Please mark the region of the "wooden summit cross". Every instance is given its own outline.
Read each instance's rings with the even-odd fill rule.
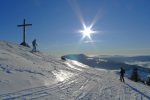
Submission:
[[[26,24],[25,22],[25,18],[22,25],[18,25],[18,27],[23,27],[23,41],[20,45],[26,46],[28,47],[30,46],[26,43],[25,39],[26,40],[25,27],[28,26],[32,26],[32,24]]]

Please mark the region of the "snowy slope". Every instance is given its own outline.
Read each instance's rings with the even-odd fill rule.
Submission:
[[[142,84],[133,82],[127,79],[125,84],[119,81],[119,76],[112,71],[103,70],[95,68],[95,69],[80,63],[76,61],[69,60],[64,62],[59,59],[40,52],[36,53],[32,53],[30,48],[23,47],[16,44],[5,42],[0,42],[0,99],[7,100],[11,99],[22,100],[36,99],[41,100],[45,99],[48,100],[150,100],[150,87]]]

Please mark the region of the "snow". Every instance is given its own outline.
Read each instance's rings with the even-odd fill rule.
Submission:
[[[15,100],[35,100],[33,99],[40,100],[150,100],[150,87],[140,83],[136,83],[129,80],[125,79],[126,83],[121,83],[119,80],[119,76],[113,71],[100,69],[91,67],[83,64],[79,62],[71,60],[63,61],[58,58],[49,55],[41,52],[31,53],[31,48],[28,48],[12,43],[1,41],[0,44],[0,100]]]

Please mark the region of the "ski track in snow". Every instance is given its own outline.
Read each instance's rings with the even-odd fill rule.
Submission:
[[[25,100],[31,99],[30,100],[38,99],[42,100],[43,99],[50,100],[48,99],[55,100],[150,100],[150,97],[141,92],[137,91],[138,90],[133,87],[128,85],[129,84],[127,78],[125,84],[120,82],[119,81],[118,79],[119,77],[113,73],[108,71],[109,72],[99,72],[98,74],[98,71],[94,72],[88,70],[87,72],[84,71],[82,72],[78,75],[71,77],[68,79],[49,86],[44,86],[27,89],[12,93],[9,93],[0,95],[0,98],[4,100],[16,100],[20,99]]]
[[[119,76],[112,71],[96,69],[95,68],[91,68],[78,62],[68,60],[64,62],[60,60],[49,57],[51,56],[42,55],[42,53],[32,53],[26,48],[21,47],[10,43],[0,42],[0,73],[1,77],[0,78],[0,82],[1,88],[6,89],[5,93],[1,92],[0,96],[0,100],[150,100],[150,87],[147,86],[140,83],[136,83],[129,80],[125,78],[125,83],[120,82]],[[12,86],[20,87],[24,87],[27,89],[18,90]],[[13,92],[8,93],[7,90],[8,88],[8,92],[10,88],[14,89]],[[42,80],[47,82],[45,85],[40,83]],[[29,83],[33,86],[23,86]],[[18,77],[18,75],[22,75]],[[38,84],[36,88],[36,84]],[[56,81],[57,82],[51,82]]]

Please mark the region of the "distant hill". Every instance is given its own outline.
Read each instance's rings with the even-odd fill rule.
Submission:
[[[105,56],[93,57],[89,57],[83,54],[71,54],[69,55],[65,55],[66,58],[69,59],[78,61],[89,66],[96,68],[101,68],[105,69],[114,70],[120,69],[120,67],[122,67],[126,69],[130,69],[134,67],[136,67],[143,70],[147,70],[147,68],[143,68],[142,66],[134,65],[127,64],[124,62],[135,61],[150,61],[150,56],[138,56],[132,57],[116,56]]]
[[[103,57],[100,56],[99,58],[103,58],[104,59],[113,61],[118,62],[127,62],[140,61],[146,61],[144,62],[149,61],[150,61],[150,56],[134,56],[130,57],[122,56],[103,56],[105,57],[101,56]]]

